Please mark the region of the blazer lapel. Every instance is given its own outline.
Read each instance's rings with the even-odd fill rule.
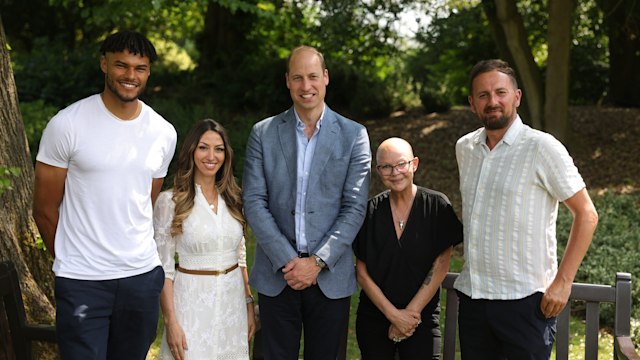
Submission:
[[[311,189],[320,178],[322,175],[330,157],[333,152],[334,145],[339,137],[338,129],[336,123],[335,113],[325,105],[326,107],[325,114],[319,134],[312,162],[311,171],[310,171],[308,188]]]
[[[293,108],[290,108],[282,118],[282,122],[278,126],[278,131],[281,148],[289,173],[290,177],[295,183],[297,175],[296,176],[297,168],[297,152],[296,154],[297,145],[295,129],[296,125],[296,121]]]

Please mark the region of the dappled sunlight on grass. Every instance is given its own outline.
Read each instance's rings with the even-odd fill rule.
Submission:
[[[161,313],[158,320],[158,321],[156,337],[147,355],[146,360],[156,360],[158,357],[158,355],[163,334],[164,329],[163,322],[163,318]]]
[[[570,320],[569,351],[569,360],[585,360],[585,332],[584,334],[585,324],[584,320],[573,318]],[[613,336],[605,331],[601,330],[599,335],[598,344],[598,360],[613,360]],[[550,359],[555,359],[555,345]]]

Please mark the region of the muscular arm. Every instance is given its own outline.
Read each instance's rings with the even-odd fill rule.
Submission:
[[[35,179],[33,209],[33,216],[42,238],[49,252],[55,257],[55,236],[59,219],[59,210],[64,194],[67,169],[53,166],[37,161],[35,168]]]
[[[151,195],[152,205],[153,207],[158,196],[161,191],[164,179],[165,178],[154,178],[152,181],[152,186]]]
[[[573,220],[566,249],[555,278],[546,291],[541,302],[541,311],[547,317],[557,316],[565,306],[569,298],[571,287],[578,269],[587,251],[590,244],[598,222],[598,215],[594,206],[586,190],[582,189],[564,202],[569,209],[573,216]]]

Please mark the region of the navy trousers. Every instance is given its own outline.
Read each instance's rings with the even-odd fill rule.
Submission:
[[[164,283],[164,271],[160,266],[151,271],[140,275],[121,279],[96,281],[88,280],[78,280],[59,277],[55,278],[56,316],[56,327],[59,349],[62,360],[94,360],[119,359],[144,360],[151,345],[155,338],[159,311],[159,296]]]
[[[462,360],[549,360],[556,331],[556,318],[545,318],[540,309],[540,304],[543,294],[538,292],[522,299],[514,300],[497,300],[473,299],[458,291],[460,300],[459,307],[459,332]]]
[[[350,302],[350,297],[338,299],[330,299],[325,296],[316,284],[306,289],[298,291],[291,289],[288,285],[278,296],[270,297],[259,293],[260,319],[262,327],[264,358],[268,360],[299,360],[300,337],[304,326],[304,360],[335,360],[348,325]]]

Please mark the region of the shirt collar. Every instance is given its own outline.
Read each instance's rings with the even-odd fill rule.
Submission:
[[[507,131],[502,139],[502,141],[509,145],[513,144],[520,133],[524,125],[518,114],[516,118]]]
[[[304,129],[305,125],[301,120],[294,107],[294,113],[296,120],[296,127],[299,129]],[[316,123],[316,129],[319,130],[322,124],[322,121],[324,117],[326,108],[326,104],[323,103],[323,109],[319,119]]]

